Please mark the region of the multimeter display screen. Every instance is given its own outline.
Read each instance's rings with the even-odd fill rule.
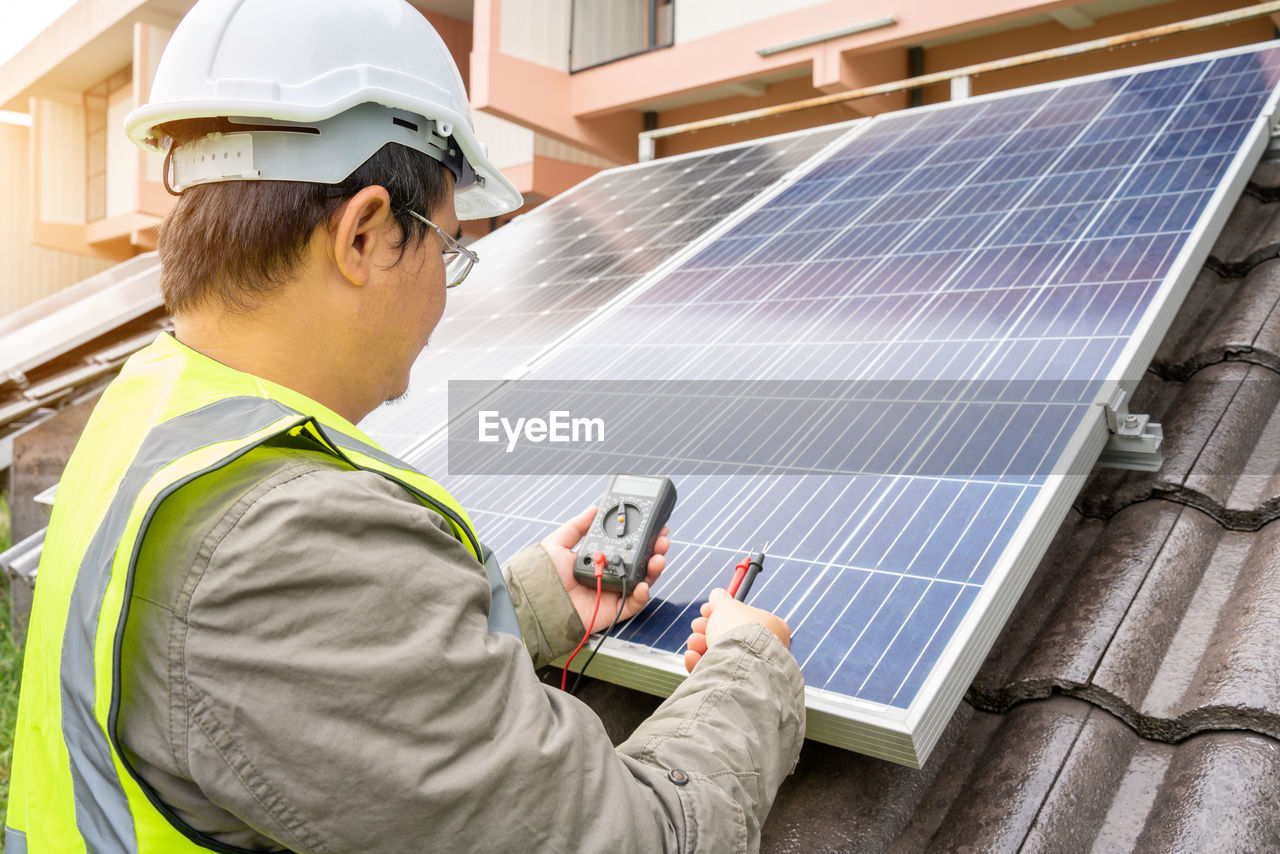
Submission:
[[[661,480],[657,478],[646,478],[624,475],[616,475],[614,481],[612,491],[620,493],[646,497],[656,497],[659,491]]]

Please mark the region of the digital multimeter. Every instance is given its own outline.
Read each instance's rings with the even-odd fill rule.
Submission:
[[[586,586],[595,587],[594,555],[603,553],[605,560],[602,582],[605,589],[622,590],[624,583],[628,592],[645,579],[649,559],[652,555],[655,543],[675,504],[676,490],[670,478],[618,473],[613,478],[606,493],[597,504],[599,509],[588,533],[580,545],[575,566],[575,577]]]

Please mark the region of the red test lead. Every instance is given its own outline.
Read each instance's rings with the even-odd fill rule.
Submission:
[[[602,595],[602,589],[603,575],[607,559],[603,552],[598,551],[594,554],[592,561],[596,586],[595,602],[591,618],[583,638],[566,660],[562,673],[561,690],[565,690],[569,671],[569,666],[573,659],[583,647],[590,636],[597,616]]]
[[[727,588],[728,594],[732,597],[736,597],[737,592],[749,568],[750,553],[746,558],[735,567],[735,571],[732,579]]]

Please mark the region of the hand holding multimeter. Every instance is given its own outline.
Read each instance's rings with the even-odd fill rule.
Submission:
[[[676,491],[673,483],[667,477],[620,474],[615,475],[599,504],[599,511],[589,531],[579,547],[574,573],[579,582],[593,587],[597,576],[597,564],[602,562],[601,579],[604,590],[634,590],[645,578],[649,559],[676,501]]]
[[[549,552],[562,550],[582,540],[569,570],[575,583],[562,574],[571,599],[575,601],[586,630],[581,641],[566,660],[560,687],[565,688],[570,664],[594,630],[605,627],[597,622],[605,589],[616,591],[617,605],[601,643],[607,638],[618,621],[638,611],[647,601],[647,581],[661,571],[662,558],[652,559],[666,550],[665,524],[674,506],[676,495],[674,485],[665,477],[617,474],[597,507],[581,515],[542,542]],[[585,594],[593,588],[594,598],[589,617],[583,607]],[[594,651],[582,669],[590,664]]]

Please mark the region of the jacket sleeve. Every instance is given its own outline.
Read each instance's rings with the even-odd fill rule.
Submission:
[[[312,470],[250,491],[210,530],[182,636],[185,769],[210,800],[264,835],[297,852],[424,850],[445,844],[452,850],[517,851],[737,851],[758,848],[759,828],[783,776],[794,765],[803,732],[803,693],[796,661],[767,630],[740,629],[708,653],[689,680],[617,751],[597,718],[583,703],[539,681],[519,640],[487,631],[488,583],[480,566],[444,528],[442,520],[376,474]]]
[[[535,668],[543,666],[572,651],[581,638],[585,628],[564,587],[546,550],[538,543],[520,550],[503,568],[503,576],[511,595],[524,643]]]

